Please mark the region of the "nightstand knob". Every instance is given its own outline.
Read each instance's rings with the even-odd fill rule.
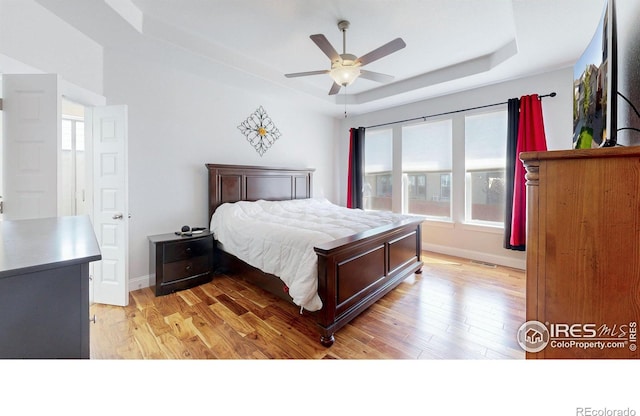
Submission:
[[[192,253],[192,249],[191,247],[187,247],[185,250],[185,251],[187,254],[191,254]]]
[[[95,324],[97,319],[95,313],[92,318],[91,317],[89,321],[94,323]]]
[[[190,271],[192,269],[192,265],[190,264],[188,264],[185,268],[185,270]]]

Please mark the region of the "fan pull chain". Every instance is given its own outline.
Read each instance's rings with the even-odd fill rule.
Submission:
[[[347,116],[347,87],[345,84],[344,89],[344,117],[346,120]]]

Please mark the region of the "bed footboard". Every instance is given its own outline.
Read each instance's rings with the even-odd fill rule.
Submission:
[[[412,274],[421,272],[423,264],[421,260],[421,219],[410,219],[396,224],[378,228],[315,247],[318,258],[318,293],[323,303],[323,307],[316,315],[321,334],[321,343],[327,347],[334,343],[334,333]]]

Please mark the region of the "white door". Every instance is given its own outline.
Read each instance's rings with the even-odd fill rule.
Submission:
[[[102,252],[102,260],[93,264],[93,301],[99,303],[126,306],[129,300],[128,280],[128,217],[127,138],[128,134],[127,107],[123,105],[87,108],[85,123],[91,127],[93,162],[93,216],[95,233]]]
[[[57,190],[58,186],[58,150],[61,127],[61,100],[59,89],[58,76],[54,74],[29,74],[11,75],[3,74],[2,82],[3,94],[3,140],[4,144],[3,157],[3,216],[5,220],[51,217],[57,216],[58,210]]]

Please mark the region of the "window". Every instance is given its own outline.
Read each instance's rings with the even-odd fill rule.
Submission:
[[[372,130],[366,132],[364,163],[364,173],[365,175],[363,197],[364,209],[392,211],[392,151],[393,147],[392,142],[392,130]]]
[[[402,128],[402,170],[405,187],[404,194],[404,211],[409,213],[442,218],[451,218],[451,184],[452,162],[452,119],[431,122]]]
[[[505,191],[506,141],[507,137],[507,111],[500,111],[469,116],[465,116],[465,157],[466,185],[465,193],[466,197],[465,216],[466,222],[491,223],[504,223]]]
[[[79,215],[83,213],[84,194],[85,184],[85,156],[84,123],[82,120],[72,117],[62,118],[61,145],[61,156],[60,160],[61,170],[61,198],[62,202],[61,211],[61,215]]]
[[[365,145],[365,160],[364,209],[392,211],[392,207],[405,213],[421,215],[430,220],[463,223],[492,227],[501,227],[504,222],[507,125],[507,111],[494,109],[480,113],[455,115],[448,118],[435,119],[416,124],[405,125],[395,130],[387,129],[367,130]],[[401,152],[400,156],[393,157],[393,148]]]

